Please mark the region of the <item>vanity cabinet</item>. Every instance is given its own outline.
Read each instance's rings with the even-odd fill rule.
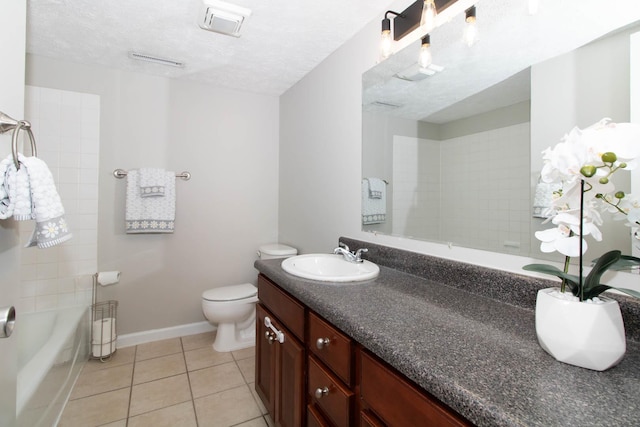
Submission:
[[[305,351],[302,342],[304,338],[304,323],[305,307],[277,287],[262,275],[258,281],[258,294],[260,301],[256,308],[256,391],[278,427],[298,427],[304,425],[305,367]]]
[[[256,370],[256,390],[275,422],[276,426],[289,427],[343,427],[358,426],[362,427],[451,426],[472,426],[468,422],[387,364],[365,349],[325,319],[315,313],[261,274],[258,280],[258,295],[261,302],[257,305]],[[274,330],[283,333],[282,343]]]

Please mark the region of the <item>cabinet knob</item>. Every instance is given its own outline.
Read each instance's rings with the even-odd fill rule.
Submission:
[[[321,350],[322,349],[325,347],[329,347],[328,346],[330,342],[330,339],[325,337],[326,338],[318,338],[316,342],[316,347]]]
[[[269,344],[273,344],[273,343],[276,339],[275,335],[274,333],[270,331],[266,331],[265,333],[265,337],[267,340]]]
[[[326,387],[320,388],[320,387],[316,389],[314,394],[317,399],[319,399],[326,395],[328,395],[329,391],[328,387],[324,386]]]

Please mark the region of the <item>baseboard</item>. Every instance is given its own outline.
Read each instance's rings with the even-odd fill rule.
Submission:
[[[117,348],[121,348],[128,347],[155,341],[196,334],[215,331],[217,329],[207,321],[175,326],[166,328],[144,331],[121,335],[118,335],[117,342]]]

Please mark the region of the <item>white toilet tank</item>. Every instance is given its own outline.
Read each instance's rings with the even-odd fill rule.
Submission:
[[[258,257],[263,260],[267,259],[282,258],[287,258],[292,256],[297,255],[297,249],[287,245],[275,243],[271,243],[260,246],[257,252]]]

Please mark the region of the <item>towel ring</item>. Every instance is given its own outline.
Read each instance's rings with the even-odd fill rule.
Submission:
[[[13,130],[12,139],[12,156],[17,170],[20,166],[18,159],[18,137],[20,130],[25,130],[27,133],[30,139],[32,155],[37,158],[37,150],[34,136],[31,129],[31,124],[26,120],[17,121],[4,113],[0,111],[0,133],[4,133]]]

